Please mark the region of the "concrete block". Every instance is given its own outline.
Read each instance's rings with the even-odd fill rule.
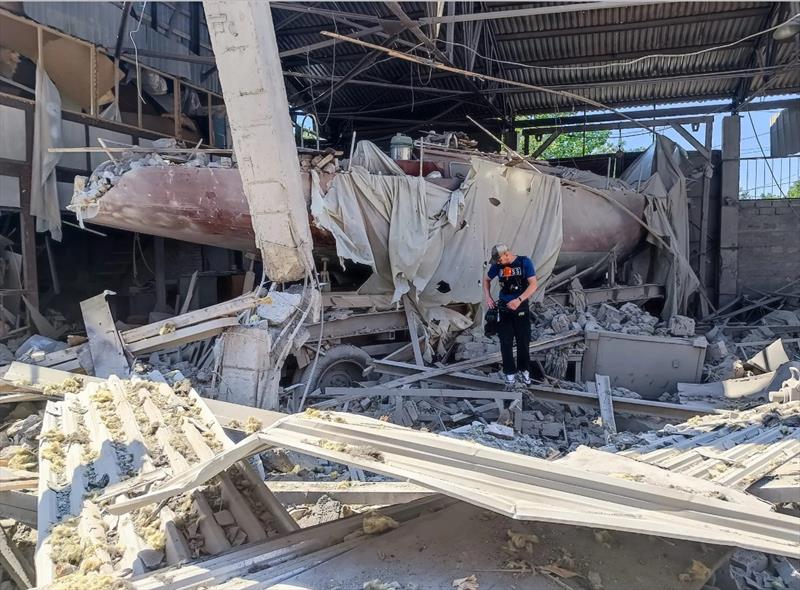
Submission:
[[[486,429],[486,433],[501,439],[509,440],[513,440],[515,435],[513,428],[496,423],[490,423]]]
[[[563,436],[564,429],[562,424],[557,422],[547,422],[540,424],[540,432],[541,436],[552,438],[558,438]]]
[[[691,318],[680,315],[670,317],[668,330],[673,336],[682,337],[694,336],[695,332],[695,321]]]

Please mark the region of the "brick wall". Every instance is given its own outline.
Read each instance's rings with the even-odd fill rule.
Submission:
[[[738,292],[743,293],[748,286],[766,291],[779,289],[791,281],[800,278],[800,199],[772,199],[768,200],[743,200],[739,202]]]

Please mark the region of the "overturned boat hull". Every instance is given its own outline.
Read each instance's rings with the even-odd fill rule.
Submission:
[[[93,217],[85,219],[86,223],[202,244],[255,253],[255,239],[249,210],[238,169],[173,166],[168,168],[146,167],[130,170],[97,201],[98,209]],[[563,211],[563,243],[556,268],[576,266],[579,271],[590,267],[608,254],[614,247],[619,260],[630,255],[641,242],[644,234],[643,227],[621,209],[589,190],[567,184],[562,187]],[[641,220],[644,212],[645,200],[641,194],[626,190],[612,190],[607,193]],[[335,247],[334,238],[327,232],[311,223],[315,252],[329,254]],[[302,175],[305,199],[310,203],[311,185],[310,174],[305,171]],[[320,172],[322,188],[326,190],[334,175]]]

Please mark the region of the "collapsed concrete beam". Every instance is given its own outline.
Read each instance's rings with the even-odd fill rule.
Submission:
[[[204,9],[224,96],[244,191],[248,201],[257,243],[262,256],[266,273],[274,281],[300,280],[311,268],[311,234],[300,178],[300,169],[296,154],[287,98],[269,4],[265,2],[224,2],[216,0],[204,0]]]

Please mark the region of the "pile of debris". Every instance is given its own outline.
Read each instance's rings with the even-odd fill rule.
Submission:
[[[539,522],[535,535],[580,535],[575,528],[546,529],[553,510],[562,524],[569,510],[557,502],[565,474],[589,488],[570,488],[569,506],[582,506],[574,521],[604,531],[600,545],[621,542],[623,529],[740,546],[735,555],[723,548],[711,558],[676,560],[672,576],[696,587],[723,573],[741,590],[783,583],[791,573],[796,521],[771,510],[793,515],[800,475],[793,466],[800,449],[800,368],[780,339],[764,347],[754,332],[796,313],[766,314],[745,337],[753,347],[739,363],[750,375],[716,383],[698,383],[715,354],[686,317],[662,321],[633,303],[578,306],[551,302],[535,305],[531,351],[540,381],[508,390],[496,370],[500,357],[497,342],[474,332],[459,334],[449,352],[455,361],[425,365],[420,340],[385,348],[371,359],[363,380],[346,387],[324,387],[307,392],[308,411],[293,415],[258,411],[258,396],[271,383],[283,408],[298,407],[301,387],[279,389],[281,358],[318,338],[314,296],[297,287],[284,291],[259,289],[234,300],[117,332],[103,294],[82,304],[88,339],[63,343],[37,337],[16,349],[29,363],[12,362],[5,372],[4,399],[10,410],[0,430],[0,453],[6,502],[0,513],[16,521],[3,531],[16,550],[2,558],[19,588],[26,580],[63,587],[114,586],[133,572],[133,587],[146,587],[153,578],[224,583],[232,574],[273,581],[289,580],[324,555],[335,555],[368,541],[373,520],[391,524],[379,530],[385,539],[426,525],[421,507],[436,505],[442,512],[467,510],[430,494],[440,492],[503,514]],[[282,566],[274,563],[267,574],[233,568],[220,575],[213,565],[216,554],[225,553],[232,559],[297,539],[314,540]],[[515,568],[533,575],[615,578],[598,565],[583,567],[555,554],[545,561],[519,554]],[[685,502],[684,492],[705,502],[691,510],[734,510],[737,522],[661,521],[659,502]],[[328,309],[322,323],[338,334],[338,325],[384,313],[408,323],[405,311],[359,312],[343,307]],[[222,402],[225,388],[254,391],[252,408]],[[247,365],[254,338],[263,339],[268,363],[255,371]],[[645,496],[655,512],[629,526],[628,509]],[[630,496],[626,508],[598,501],[600,489]],[[664,360],[691,353],[686,381]],[[698,325],[713,344],[731,338],[729,329]],[[201,576],[194,566],[159,570],[204,558],[210,565]],[[632,377],[619,369],[619,356],[640,368]],[[307,527],[331,527],[331,536],[315,537]],[[650,389],[625,379],[644,376],[657,385]],[[650,367],[634,359],[638,354],[659,360]],[[372,510],[408,501],[374,518]],[[769,520],[772,534],[753,534],[757,528]],[[497,491],[514,488],[519,497]]]

